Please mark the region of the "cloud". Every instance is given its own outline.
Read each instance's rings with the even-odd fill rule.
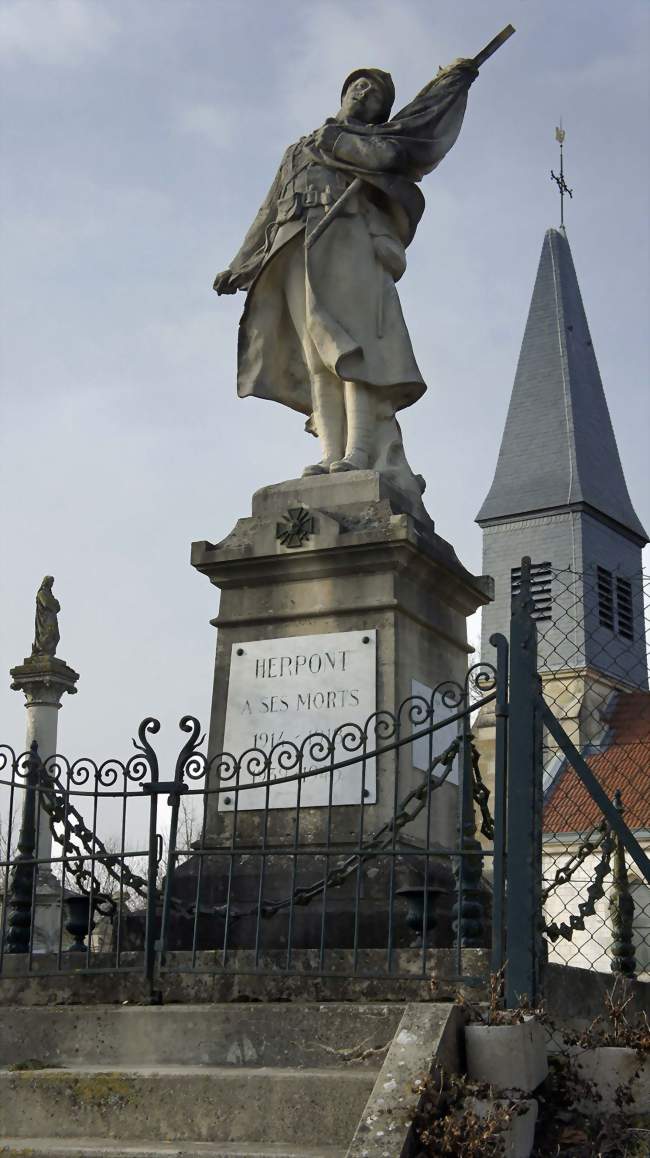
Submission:
[[[330,3],[304,6],[289,35],[291,69],[281,66],[286,46],[274,46],[281,59],[278,78],[278,93],[285,107],[280,115],[275,109],[275,116],[304,130],[306,108],[322,109],[322,115],[332,115],[337,110],[340,85],[347,73],[362,62],[384,65],[387,20],[391,23],[393,59],[406,27],[412,30],[413,10],[407,5],[400,11],[400,22],[395,23],[393,7],[387,0],[379,0],[373,7],[373,18],[369,21],[366,7],[355,8],[336,0]]]
[[[89,56],[105,53],[111,44],[117,31],[117,25],[100,0],[11,0],[0,6],[0,57],[8,63],[30,61],[45,65],[64,66],[77,64]]]
[[[202,138],[219,149],[226,149],[231,145],[234,133],[233,113],[226,107],[208,103],[196,103],[185,107],[178,112],[177,119],[177,128],[181,133]]]

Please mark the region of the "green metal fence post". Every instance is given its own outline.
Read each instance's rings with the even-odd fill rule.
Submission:
[[[492,912],[491,969],[492,974],[502,973],[505,962],[505,869],[507,758],[507,747],[509,706],[508,701],[508,642],[502,634],[494,634],[489,640],[497,652],[497,663],[495,717],[494,829],[493,836],[493,889]]]
[[[10,954],[29,953],[32,944],[34,896],[37,868],[35,859],[37,850],[36,794],[40,779],[41,764],[35,740],[26,761],[25,792],[17,852],[11,872],[9,893],[7,898],[8,912],[7,931],[5,937],[5,951]]]
[[[540,681],[537,670],[537,633],[530,587],[530,559],[522,560],[520,589],[512,604],[510,647],[510,693],[508,734],[506,942],[505,997],[507,1007],[515,1007],[522,999],[533,1005],[538,1000],[541,988],[542,936],[541,890],[542,816],[542,771],[541,719],[538,707],[540,696]]]

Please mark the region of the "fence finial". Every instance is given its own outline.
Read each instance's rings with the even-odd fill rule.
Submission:
[[[515,592],[512,598],[511,607],[511,612],[513,616],[522,612],[532,615],[535,607],[532,595],[531,566],[531,558],[525,555],[521,560],[518,582],[514,588]]]

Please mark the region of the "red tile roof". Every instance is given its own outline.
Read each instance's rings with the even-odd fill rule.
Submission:
[[[594,754],[584,755],[587,763],[611,800],[617,788],[621,790],[625,819],[632,829],[650,829],[650,692],[638,691],[618,694],[613,705],[603,748]],[[544,832],[583,832],[597,825],[603,817],[598,807],[572,767],[565,762],[546,795],[543,820]]]

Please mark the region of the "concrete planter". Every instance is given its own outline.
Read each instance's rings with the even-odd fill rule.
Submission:
[[[535,1129],[538,1113],[538,1102],[534,1099],[527,1099],[518,1102],[518,1107],[526,1107],[523,1112],[515,1114],[507,1130],[503,1132],[504,1144],[504,1158],[529,1158],[534,1144]],[[487,1117],[491,1109],[500,1105],[508,1106],[508,1100],[497,1099],[491,1102],[479,1099],[472,1099],[472,1108],[480,1118]],[[493,1027],[497,1028],[512,1028],[510,1027]]]
[[[631,1113],[639,1110],[646,1111],[650,1103],[650,1056],[640,1058],[631,1047],[602,1046],[586,1050],[575,1056],[574,1061],[580,1078],[586,1081],[593,1082],[602,1100],[587,1098],[582,1100],[581,1107],[585,1113],[600,1113],[618,1109],[615,1101],[617,1089],[622,1086],[628,1087],[634,1102],[622,1106],[623,1112],[628,1108]],[[638,1076],[633,1076],[639,1071]]]
[[[545,1031],[540,1023],[533,1018],[528,1018],[522,1022],[511,1025],[470,1025],[465,1028],[465,1042],[468,1075],[471,1079],[486,1083],[503,1090],[518,1090],[529,1094],[544,1080],[548,1072]]]

